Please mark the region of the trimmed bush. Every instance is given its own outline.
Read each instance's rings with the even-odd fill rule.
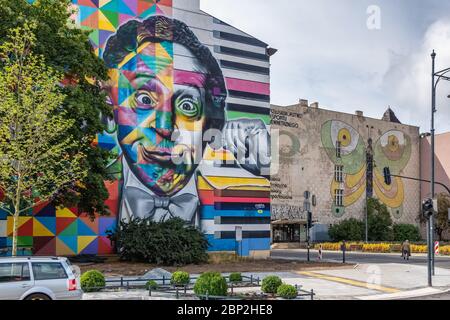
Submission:
[[[276,294],[278,289],[282,284],[282,283],[281,279],[277,276],[269,276],[263,279],[261,288],[262,292],[269,294]]]
[[[181,271],[177,271],[172,274],[171,283],[173,285],[180,286],[184,286],[190,283],[190,277],[189,273]]]
[[[298,294],[297,290],[294,286],[286,284],[283,284],[279,286],[277,290],[277,295],[285,299],[293,299],[297,298]]]
[[[146,286],[146,290],[156,290],[158,288],[158,284],[153,280],[150,280],[146,283],[145,288]]]
[[[140,262],[168,266],[181,266],[189,264],[195,264],[206,263],[208,260],[207,248],[208,250],[208,242],[205,235],[195,227],[188,225],[181,218],[175,218],[161,223],[153,221],[149,219],[134,219],[128,223],[121,221],[115,231],[108,232],[108,236],[115,246],[121,260],[126,261]]]
[[[421,240],[421,237],[419,229],[417,226],[409,224],[395,224],[393,227],[394,241],[397,241],[402,242],[406,240],[408,240],[411,242],[416,242]]]
[[[243,279],[241,273],[233,273],[231,274],[230,274],[229,278],[230,282],[242,282]]]
[[[104,288],[106,283],[104,275],[100,272],[96,270],[91,270],[83,273],[80,280],[81,282],[81,287],[84,292],[97,292]]]
[[[208,272],[202,274],[197,280],[194,286],[194,293],[198,296],[202,296],[206,295],[223,297],[227,296],[228,288],[226,280],[220,273],[214,272]]]

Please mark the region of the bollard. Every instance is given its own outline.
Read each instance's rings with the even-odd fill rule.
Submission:
[[[120,284],[121,282],[121,287],[125,286],[124,285],[123,282],[123,278],[122,276],[120,282],[121,280]]]
[[[163,285],[165,285],[165,276],[163,274]]]
[[[311,291],[311,300],[314,300],[314,293],[312,288]]]
[[[346,262],[346,244],[344,240],[342,246],[341,244],[341,249],[343,253],[343,264],[347,263]]]

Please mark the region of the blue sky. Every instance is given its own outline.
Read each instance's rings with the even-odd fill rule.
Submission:
[[[437,69],[450,68],[450,1],[434,0],[313,0],[279,0],[275,1],[249,0],[201,0],[201,9],[266,42],[280,51],[272,58],[271,78],[272,103],[282,105],[295,104],[301,97],[312,102],[318,101],[323,108],[351,113],[361,109],[366,116],[380,118],[389,105],[403,123],[420,126],[422,132],[430,131],[431,87],[431,49],[437,50]],[[447,97],[450,93],[450,83],[442,82],[438,88],[437,132],[450,131],[450,101]],[[370,16],[366,11],[372,4],[380,8],[380,29],[370,30],[366,25]]]

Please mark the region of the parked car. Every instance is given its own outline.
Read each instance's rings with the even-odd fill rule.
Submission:
[[[83,294],[80,283],[80,276],[67,258],[57,257],[2,257],[0,260],[0,300],[77,300],[81,299]]]

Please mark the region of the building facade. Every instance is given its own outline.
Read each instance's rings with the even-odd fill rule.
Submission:
[[[445,185],[450,187],[450,132],[446,133],[435,135],[435,180]],[[431,137],[423,137],[421,140],[421,176],[423,180],[431,181]],[[431,183],[422,182],[421,199],[425,199],[431,196]],[[436,193],[448,193],[442,186],[436,185]]]
[[[358,110],[355,115],[321,109],[318,103],[309,104],[305,99],[297,105],[285,107],[272,106],[272,135],[276,130],[279,137],[279,164],[278,173],[272,176],[272,195],[273,242],[298,242],[306,240],[306,211],[311,210],[315,224],[311,236],[313,241],[327,240],[329,227],[345,219],[354,218],[362,220],[365,216],[366,197],[376,197],[389,208],[394,223],[418,224],[417,218],[421,208],[420,193],[420,183],[400,178],[393,178],[391,187],[384,184],[383,167],[389,167],[392,174],[419,178],[420,173],[419,128],[401,124],[389,108],[381,120],[366,117]]]
[[[110,216],[98,217],[93,221],[75,208],[56,208],[48,204],[34,209],[29,215],[20,218],[18,242],[25,254],[46,255],[108,254],[114,252],[106,233],[115,228],[119,220],[138,218],[151,218],[156,221],[163,221],[173,217],[179,217],[203,230],[210,244],[210,252],[237,252],[242,256],[267,257],[270,249],[270,182],[261,167],[238,162],[233,151],[233,139],[228,139],[224,148],[214,150],[202,137],[208,129],[224,130],[234,128],[237,136],[240,130],[255,129],[270,132],[270,55],[276,51],[263,42],[201,11],[200,0],[72,0],[78,13],[73,18],[82,29],[91,31],[90,39],[97,55],[103,59],[109,69],[110,81],[104,84],[110,105],[114,112],[114,118],[105,120],[109,129],[97,139],[98,146],[111,151],[113,156],[108,167],[117,179],[107,185],[110,195],[107,203],[112,212]],[[12,218],[0,213],[0,247],[7,247],[11,244]],[[184,160],[175,165],[168,161],[175,152]],[[170,139],[175,127],[180,134],[174,142]],[[241,242],[236,239],[236,232],[243,235]]]

